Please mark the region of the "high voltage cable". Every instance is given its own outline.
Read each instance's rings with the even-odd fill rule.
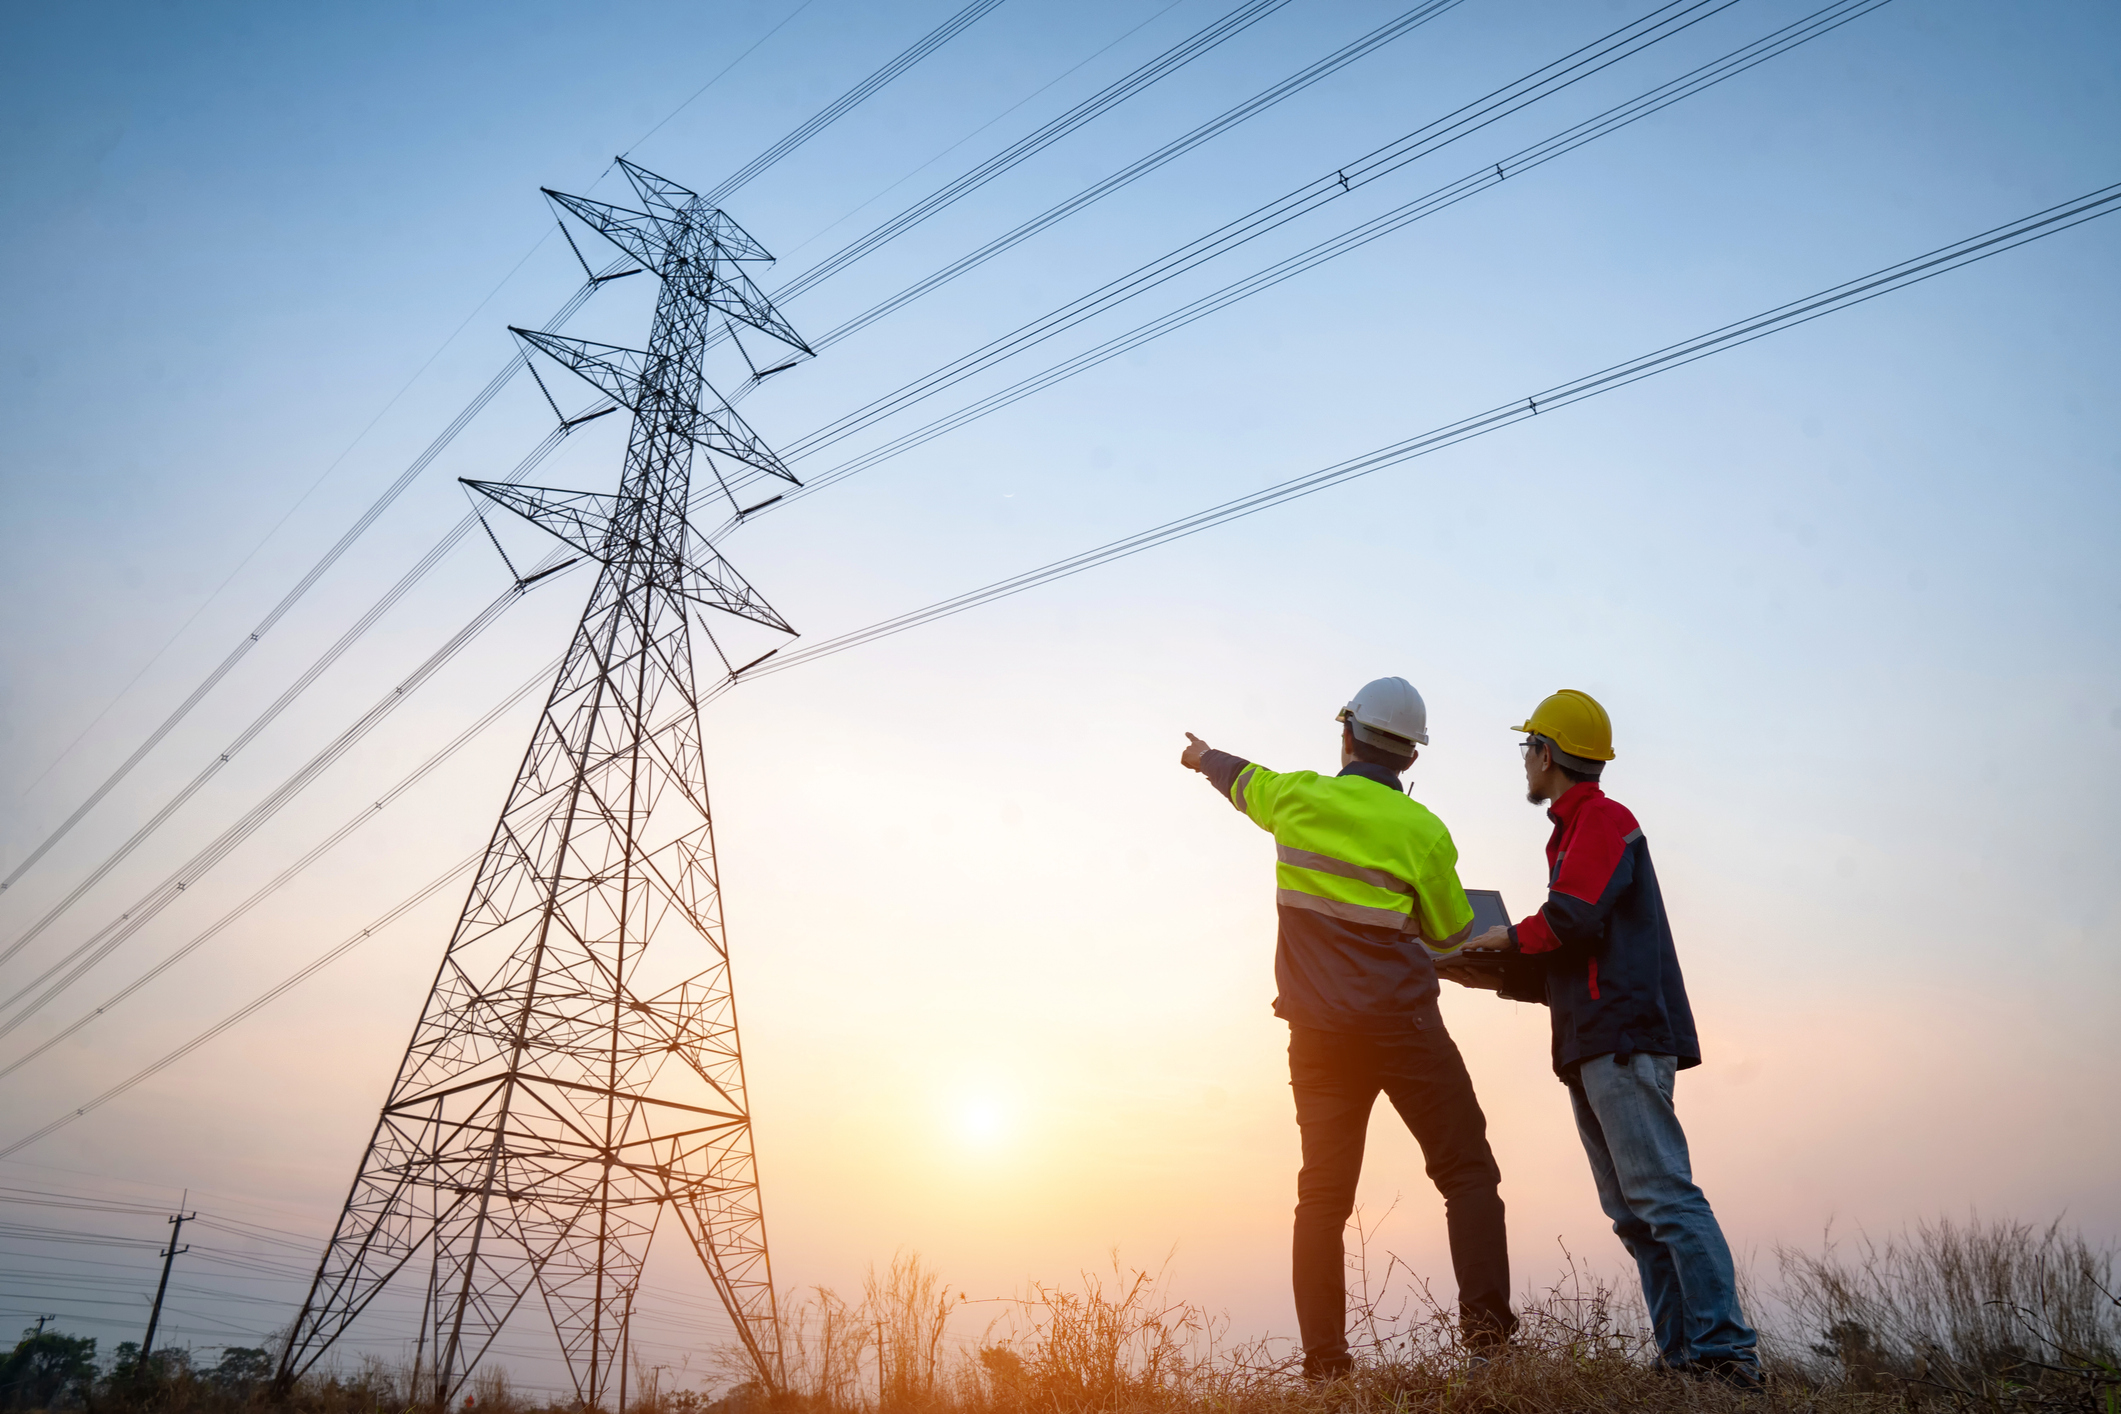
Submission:
[[[1806,297],[1431,431],[1076,555],[772,660],[746,674],[746,680],[808,663],[1140,552],[1642,380],[1874,299],[2112,213],[2121,199],[2119,183]],[[188,1042],[73,1110],[0,1150],[5,1159],[108,1101],[212,1039],[355,947],[372,932],[401,916],[477,861],[475,852],[371,924]],[[702,704],[720,697],[732,685],[726,682],[700,695]]]
[[[230,853],[424,685],[437,671],[528,592],[523,581],[506,590],[270,794],[149,891],[127,910],[0,1004],[0,1010],[22,1008],[0,1026],[0,1036],[7,1035],[134,934]]]
[[[1802,299],[1410,438],[1067,558],[770,660],[747,675],[747,679],[782,671],[1090,569],[1570,405],[1853,306],[2111,213],[2121,198],[2120,183]],[[702,695],[708,701],[727,689],[725,684]]]
[[[902,235],[971,192],[1161,80],[1286,5],[1290,0],[1248,0],[1234,9],[978,165],[889,218],[779,288],[770,295],[777,305],[793,299],[890,240]]]
[[[370,821],[540,686],[548,683],[563,661],[557,657],[539,669],[472,724],[259,889],[88,1012],[0,1068],[0,1080],[15,1072],[106,1014],[259,905]],[[9,1031],[23,1018],[18,1016],[6,1025]],[[31,1201],[10,1199],[0,1192],[0,1201]]]
[[[768,509],[776,511],[825,487],[895,457],[1275,285],[1621,129],[1827,33],[1883,5],[1890,0],[1841,0],[1819,11],[1514,154],[1194,300],[810,477]],[[739,523],[731,517],[708,538],[718,540]]]
[[[714,206],[841,117],[1000,4],[1003,0],[975,0],[803,123],[708,192],[703,199]]]
[[[1640,117],[1640,114],[1637,114],[1637,117]],[[1881,2],[1881,0],[1878,1]]]
[[[1503,180],[1503,172],[1527,170],[1828,32],[1887,0],[1843,0],[1684,75],[1461,180],[1173,312],[832,469],[789,498],[795,498],[878,463],[1182,325],[1407,223]],[[469,517],[452,533],[460,533],[472,522]]]
[[[783,258],[791,257],[820,240],[966,144],[1069,78],[1185,2],[1181,0],[1164,0],[1158,7],[1137,18],[1132,13],[1125,17],[1134,22],[1113,39],[982,123],[840,216],[785,250]]]
[[[105,781],[0,882],[3,894],[84,818],[209,694],[375,521],[528,362],[528,354],[520,349],[408,467],[261,621]],[[967,9],[851,90],[748,165],[716,190],[732,190],[850,110],[1002,0],[975,0]],[[575,292],[543,327],[558,330],[608,280],[615,277],[629,262],[620,258],[604,268]],[[24,940],[0,953],[0,963],[11,957]]]
[[[0,964],[9,960],[52,925],[156,831],[264,731],[463,539],[480,519],[473,513],[454,526],[364,612],[335,642],[309,664],[283,693],[255,717],[232,741],[45,914],[0,951]],[[565,423],[550,434],[510,472],[506,480],[513,484],[528,476],[571,432]]]
[[[27,871],[143,759],[237,663],[273,624],[288,611],[373,522],[525,364],[527,355],[519,353],[466,408],[406,472],[379,498],[271,613],[149,738],[146,742],[8,877],[8,885]],[[918,204],[922,218],[987,181],[1002,170],[1079,127],[1247,27],[1289,0],[1251,0],[1084,102],[1023,140]],[[367,631],[380,616],[438,557],[432,550],[416,569],[371,610],[248,729],[229,750],[223,752],[192,782],[45,915],[0,952],[0,963],[6,962],[53,923],[169,818],[172,814],[304,691],[325,668]],[[1462,0],[1431,0],[1430,4],[1411,12],[1224,114],[1102,185],[1095,195],[1081,192],[1066,205],[1068,210],[1054,209],[1037,218],[1040,230],[1155,166],[1297,91],[1437,13]],[[859,86],[826,110],[843,112],[927,52],[938,46],[1000,0],[985,0],[960,12],[957,20],[928,36],[921,56],[910,50],[871,78],[886,75],[884,80]],[[1020,228],[1020,233],[1013,233],[931,279],[939,284],[1031,233]],[[584,286],[553,321],[553,328],[565,323],[605,278],[609,278],[625,262],[616,262]],[[880,235],[884,226],[864,237],[867,251],[918,223],[903,212],[885,226],[895,226],[889,235]],[[444,550],[473,523],[469,518],[448,534],[439,549]],[[550,437],[544,447],[532,455],[531,466],[557,443]],[[904,292],[893,303],[894,309],[916,296]],[[768,153],[792,151],[789,138]],[[855,258],[843,251],[838,259],[840,267]]]
[[[646,132],[630,144],[623,155],[630,156],[631,152],[652,137],[765,43],[810,7],[816,0],[803,0],[763,35],[678,105]]]
[[[519,351],[387,488],[261,620],[154,730],[143,743],[0,883],[0,892],[12,886],[119,784],[278,623],[499,392],[527,363],[527,355]],[[561,327],[599,287],[594,280],[581,287],[556,311],[552,327]],[[27,939],[27,935],[0,953],[0,963],[9,959]]]
[[[279,983],[148,1066],[103,1091],[98,1096],[0,1151],[0,1158],[6,1158],[104,1104],[202,1046],[366,941],[370,936],[420,904],[475,866],[484,853],[483,846],[455,863],[402,902]]]
[[[1081,296],[831,422],[781,449],[784,461],[807,456],[1131,298],[1368,184],[1674,35],[1739,2],[1735,0],[1672,0],[1645,16],[1298,188]]]
[[[1464,0],[1429,0],[1292,74],[1116,172],[1105,177],[812,340],[812,348],[823,350],[1086,207],[1314,84],[1457,5]]]

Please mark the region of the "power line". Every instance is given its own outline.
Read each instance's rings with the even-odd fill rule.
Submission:
[[[628,156],[676,117],[759,48],[809,8],[816,0],[802,0],[798,5],[749,47],[732,60],[669,113],[627,147],[622,156]]]
[[[1015,166],[1150,87],[1287,4],[1290,0],[1248,0],[1234,9],[978,165],[912,204],[824,259],[773,293],[776,303],[793,299],[882,245],[898,237]]]
[[[520,353],[428,449],[313,568],[258,629],[254,630],[134,754],[10,876],[10,882],[31,867],[141,761],[300,598],[520,368],[525,357]],[[0,953],[0,963],[8,960],[50,926],[155,831],[235,755],[306,690],[325,669],[367,632],[376,620],[467,530],[473,518],[467,518],[325,653],[227,749],[47,913]],[[987,180],[1000,170],[1095,117],[1242,30],[1288,0],[1252,0],[1060,117],[955,184],[947,200],[932,194],[923,207],[928,214]],[[921,43],[905,54],[826,109],[825,114],[843,113],[926,53],[941,44],[1000,0],[981,0]],[[555,319],[563,323],[616,268],[616,264],[587,282]],[[1390,37],[1381,32],[1351,47],[1329,67],[1336,67]],[[519,477],[551,450],[567,429],[565,423],[518,471]],[[864,239],[868,250],[892,237],[872,232]],[[1460,0],[1433,0],[1427,11],[1433,13]],[[1302,80],[1305,85],[1331,69],[1314,65],[1319,71]],[[1405,21],[1385,28],[1395,35],[1408,26]],[[786,138],[776,149],[783,155],[793,148]],[[1226,113],[1216,124],[1225,127],[1236,120]],[[894,235],[911,228],[912,221],[901,221]],[[0,1036],[20,1020],[0,1026]],[[764,156],[751,166],[769,165]]]
[[[144,926],[267,821],[423,686],[437,671],[526,594],[525,581],[505,591],[270,794],[115,919],[1,1003],[0,1010],[21,1006],[0,1028],[0,1037],[11,1032]],[[54,976],[71,967],[71,971],[54,982]],[[25,1002],[41,986],[44,990]]]
[[[1167,0],[1164,4],[1137,21],[1118,36],[984,122],[858,204],[783,252],[784,257],[798,253],[871,206],[1005,118],[1014,113],[1160,18],[1186,0]]]
[[[1428,0],[1241,102],[1115,172],[1090,185],[850,319],[812,341],[813,348],[823,350],[1068,217],[1316,83],[1463,2],[1459,0]]]
[[[561,664],[556,659],[544,665],[457,736],[248,897],[85,1014],[0,1068],[1,1080],[100,1019],[288,884],[464,747],[551,677]]]
[[[788,496],[791,500],[899,454],[1085,369],[1323,261],[1504,180],[1504,172],[1520,173],[1692,95],[1831,30],[1887,0],[1843,0],[1552,137],[1443,188],[1236,283],[903,436],[812,479],[807,487]],[[461,534],[473,521],[469,516],[451,534]],[[534,457],[518,469],[516,480],[534,463]],[[93,1019],[93,1013],[75,1024],[67,1033]]]
[[[95,1109],[199,1048],[357,947],[471,869],[483,855],[483,848],[461,859],[391,909],[273,987],[153,1063],[137,1071],[80,1106],[0,1151],[0,1158],[7,1158]]]
[[[807,456],[1177,276],[1400,169],[1507,116],[1563,90],[1734,5],[1739,0],[1672,0],[1645,16],[1391,142],[1329,172],[1086,293],[790,443],[783,451],[785,461]]]
[[[1820,318],[2111,213],[2121,198],[2119,183],[1777,308],[1359,456],[957,596],[774,658],[748,676],[760,677],[806,664],[1135,554],[1564,407]],[[727,689],[727,683],[704,695],[711,699]]]
[[[1087,551],[779,657],[747,674],[746,680],[805,664],[1106,564],[1584,400],[1861,304],[2111,213],[2121,201],[2121,184],[2115,184],[1820,292],[1413,437]],[[78,1108],[0,1149],[0,1160],[9,1157],[101,1105],[209,1041],[357,946],[374,930],[402,915],[477,861],[475,853],[371,924],[188,1042]],[[729,690],[727,681],[702,695],[703,704]]]
[[[237,666],[434,460],[527,362],[527,354],[519,351],[362,514],[206,677],[88,797],[0,882],[0,892],[12,886],[84,818]],[[599,287],[593,280],[576,291],[555,314],[552,327],[561,327]],[[0,952],[0,964],[10,959],[41,925]]]
[[[1429,0],[1255,95],[1116,174],[1075,195],[840,327],[828,340],[846,336],[1213,137],[1297,93],[1463,0]],[[0,955],[2,963],[39,935],[147,838],[304,692],[310,684],[345,652],[469,530],[476,517],[467,517],[371,608],[226,749],[116,851]],[[1262,13],[1256,6],[1230,15],[1098,95],[1108,107],[1234,32],[1238,17],[1248,24]],[[576,424],[565,421],[509,478],[520,481]],[[369,513],[370,520],[431,460],[431,454],[420,462]],[[1088,122],[1092,100],[1070,113]],[[498,377],[482,397],[490,397],[507,379]],[[341,550],[365,527],[357,527],[342,541]],[[100,794],[76,813],[76,820],[94,805]],[[319,576],[335,554],[311,572]],[[34,856],[17,869],[18,874],[36,861]],[[144,755],[158,736],[135,755]]]
[[[996,7],[1003,0],[973,0],[938,27],[818,112],[711,190],[701,199],[715,206],[765,170],[841,118],[908,69],[912,67]]]
[[[528,355],[520,349],[494,377],[283,598],[162,723],[156,727],[132,754],[0,882],[0,894],[11,887],[113,790],[260,641],[525,365]],[[976,0],[959,14],[832,103],[717,189],[733,190],[858,105],[1002,0]],[[602,284],[615,277],[627,262],[621,258],[591,277],[541,328],[560,329]],[[483,308],[547,237],[541,237],[478,308]],[[2,964],[28,940],[25,936],[0,953]],[[718,78],[719,74],[672,111],[672,118]],[[404,387],[409,388],[442,351],[440,347]],[[369,425],[373,426],[406,390],[401,389]],[[476,309],[441,348],[447,347],[477,313]]]
[[[6,962],[63,916],[186,804],[283,713],[460,542],[479,518],[469,514],[448,532],[366,610],[332,645],[311,661],[293,682],[188,782],[33,924],[0,952],[0,963]],[[514,468],[507,479],[512,483],[526,477],[565,440],[582,418],[562,423]]]
[[[549,238],[549,231],[534,242],[500,280],[320,474],[154,654],[23,791],[24,797],[69,755],[171,647],[277,533],[459,336]],[[0,892],[4,892],[38,856],[33,856],[0,883]],[[69,820],[59,833],[64,833],[75,821]],[[96,796],[83,809],[93,808]]]
[[[1470,174],[1231,283],[814,475],[771,508],[776,511],[825,487],[898,456],[1304,272],[1620,130],[1830,32],[1890,0],[1839,0],[1834,4],[1496,162],[1485,163]],[[718,539],[739,524],[732,518],[719,527],[712,538]]]

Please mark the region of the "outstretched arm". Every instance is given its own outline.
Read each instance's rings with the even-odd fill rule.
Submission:
[[[1201,773],[1220,795],[1241,811],[1245,808],[1241,797],[1232,793],[1240,777],[1253,764],[1248,760],[1213,748],[1192,733],[1186,732],[1188,744],[1181,753],[1180,764]]]

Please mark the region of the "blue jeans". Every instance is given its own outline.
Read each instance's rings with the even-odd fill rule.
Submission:
[[[1689,1149],[1674,1107],[1675,1057],[1636,1053],[1623,1064],[1608,1054],[1587,1058],[1565,1080],[1602,1207],[1638,1268],[1654,1334],[1668,1366],[1737,1364],[1757,1369],[1757,1334],[1746,1323],[1738,1303],[1733,1260],[1708,1201],[1691,1179]]]

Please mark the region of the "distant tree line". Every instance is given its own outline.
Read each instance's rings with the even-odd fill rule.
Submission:
[[[262,1348],[233,1346],[222,1348],[217,1364],[198,1366],[189,1348],[171,1347],[156,1351],[143,1362],[138,1341],[120,1342],[106,1362],[98,1360],[97,1340],[49,1330],[28,1329],[0,1364],[0,1409],[129,1408],[148,1403],[166,1404],[166,1395],[178,1387],[203,1404],[247,1402],[271,1378],[272,1357]]]

